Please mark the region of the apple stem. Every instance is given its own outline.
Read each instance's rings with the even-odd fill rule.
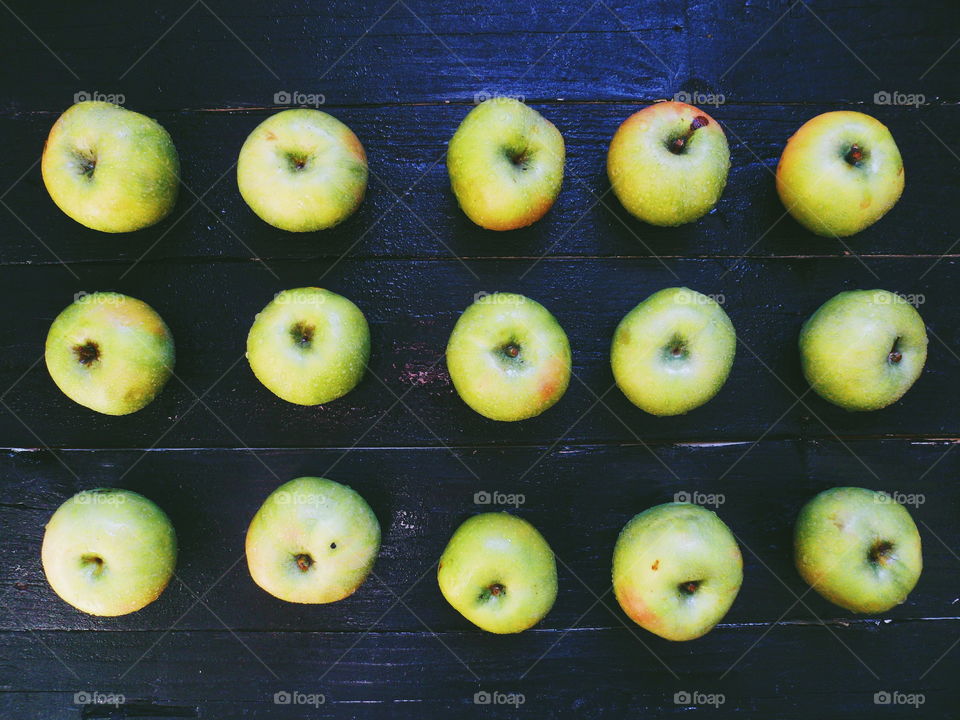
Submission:
[[[100,357],[99,346],[94,342],[89,340],[81,345],[76,345],[73,349],[79,363],[85,366],[89,366]]]
[[[512,343],[505,346],[504,351],[507,356],[511,358],[515,358],[518,357],[520,351],[518,347]]]
[[[298,568],[303,572],[305,572],[309,570],[313,563],[312,557],[308,554],[303,553],[297,555],[295,559]]]
[[[850,165],[856,165],[861,162],[863,155],[862,149],[858,144],[854,143],[846,154],[845,159]]]
[[[709,124],[709,119],[702,115],[698,115],[692,120],[689,128],[685,135],[675,138],[668,146],[671,152],[678,154],[682,153],[685,149],[687,144],[695,131]]]

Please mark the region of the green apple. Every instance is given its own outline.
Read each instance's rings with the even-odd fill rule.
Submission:
[[[58,315],[49,329],[45,347],[45,361],[50,375],[62,392],[77,403],[101,413],[112,415],[125,415],[141,409],[151,402],[164,386],[173,372],[175,354],[173,338],[162,318],[147,304],[135,298],[112,292],[97,292],[92,294],[78,293],[75,301]]]
[[[799,223],[820,236],[842,237],[854,234],[872,225],[891,209],[901,196],[904,186],[904,168],[899,150],[888,128],[871,116],[855,111],[832,111],[817,116],[805,123],[788,141],[780,159],[776,173],[777,191],[785,207]]]
[[[41,550],[43,570],[51,587],[64,601],[86,613],[103,616],[116,616],[135,612],[158,598],[173,577],[177,555],[177,543],[174,529],[168,517],[156,504],[139,494],[128,490],[103,488],[80,492],[62,504],[47,523]]]
[[[641,627],[668,640],[683,641],[695,639],[709,632],[726,614],[737,596],[742,582],[743,566],[741,552],[731,531],[715,513],[698,505],[674,502],[655,506],[635,516],[622,529],[614,549],[612,575],[615,595],[624,612]]]
[[[290,109],[275,114],[256,127],[242,146],[237,165],[237,180],[240,193],[253,212],[270,225],[291,232],[317,231],[333,227],[353,214],[362,202],[367,185],[368,169],[364,147],[349,127],[329,114],[314,109]]]
[[[169,134],[159,123],[143,115],[106,102],[85,101],[75,104],[63,113],[52,127],[43,150],[41,166],[44,183],[55,204],[72,219],[91,229],[113,233],[134,231],[156,224],[171,212],[176,202],[179,183],[179,157]]]
[[[250,574],[257,585],[275,597],[288,602],[314,604],[335,602],[353,594],[369,575],[379,552],[381,534],[379,522],[367,502],[353,489],[328,479],[313,477],[301,477],[283,484],[269,495],[252,520],[246,536],[246,555]]]
[[[805,377],[815,391],[827,400],[847,410],[866,411],[881,409],[899,400],[919,377],[925,364],[928,342],[924,322],[915,308],[902,296],[883,290],[858,290],[841,292],[823,304],[803,325],[799,339],[802,366]]]
[[[540,622],[552,608],[557,594],[557,574],[554,554],[543,536],[527,521],[506,512],[477,514],[464,522],[452,536],[439,561],[438,582],[442,593],[448,602],[469,621],[486,631],[499,634],[522,632]]]
[[[611,350],[611,365],[616,383],[630,401],[648,413],[661,416],[682,414],[702,405],[714,397],[726,381],[733,363],[736,347],[736,335],[729,317],[714,299],[687,288],[668,288],[654,293],[628,313],[620,322],[614,334]]]
[[[502,421],[524,420],[540,414],[555,404],[565,392],[571,376],[571,352],[566,334],[548,310],[538,303],[522,295],[507,293],[479,294],[476,300],[459,318],[450,337],[446,351],[446,360],[451,379],[459,395],[472,409],[490,419]]]
[[[904,506],[896,502],[886,493],[853,487],[836,487],[818,494],[801,509],[795,528],[795,563],[800,574],[809,585],[829,601],[854,612],[878,614],[904,602],[917,583],[922,570],[921,539],[916,525]]]
[[[448,145],[447,164],[452,189],[464,213],[476,224],[486,229],[502,231],[525,227],[539,220],[553,205],[560,191],[564,172],[565,148],[562,135],[554,125],[533,109],[516,99],[496,97],[479,104],[464,118]]]
[[[695,221],[710,211],[717,203],[724,189],[730,164],[729,148],[723,131],[718,122],[701,110],[685,103],[672,101],[657,103],[633,114],[620,125],[610,144],[607,159],[607,172],[612,189],[626,210],[642,221],[659,226],[676,226]]]
[[[318,405],[337,399],[353,389],[363,377],[370,354],[370,337],[368,324],[361,310],[347,298],[321,288],[308,287],[282,291],[257,315],[248,335],[246,355],[253,373],[265,387],[284,400],[301,405]]]

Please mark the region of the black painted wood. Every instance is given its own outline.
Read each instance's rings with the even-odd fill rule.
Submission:
[[[960,332],[954,307],[959,211],[956,202],[960,7],[946,0],[863,4],[844,0],[517,2],[219,3],[67,5],[8,2],[0,6],[0,133],[5,153],[0,168],[0,282],[7,292],[0,348],[0,716],[22,718],[565,717],[713,715],[752,718],[955,717],[958,634],[958,386]],[[172,216],[154,228],[120,237],[89,232],[62,215],[45,194],[37,163],[48,128],[79,92],[123,93],[127,105],[156,117],[171,131],[182,158],[184,190]],[[743,544],[746,572],[742,593],[719,629],[694,643],[668,644],[630,624],[608,593],[610,554],[619,528],[634,513],[680,492],[723,493],[719,511]],[[38,562],[44,522],[59,504],[79,489],[107,485],[133,488],[157,500],[172,515],[182,546],[176,581],[155,604],[127,618],[99,619],[76,613],[49,591]],[[276,602],[251,583],[241,554],[246,526],[261,501],[280,481],[317,473],[351,484],[369,499],[384,527],[384,546],[373,576],[353,597],[331,606],[303,607]],[[276,92],[322,93],[323,107],[350,124],[367,147],[372,173],[368,196],[356,216],[332,231],[293,236],[267,227],[245,208],[231,166],[248,131],[280,106]],[[906,604],[878,617],[854,617],[808,592],[790,563],[790,532],[797,509],[815,492],[842,483],[923,496],[913,511],[924,541],[925,572]],[[443,364],[443,348],[457,316],[479,291],[525,292],[551,308],[571,338],[576,378],[561,403],[536,420],[503,426],[478,417],[456,397]],[[880,287],[919,297],[931,339],[928,369],[902,402],[877,414],[846,414],[809,393],[797,367],[796,336],[803,319],[832,294],[854,287]],[[632,220],[610,194],[604,171],[606,145],[621,120],[645,104],[681,92],[723,95],[711,113],[726,129],[734,165],[717,210],[692,226],[660,230]],[[677,283],[722,296],[741,340],[731,380],[715,400],[683,418],[655,419],[632,407],[612,385],[607,346],[617,320],[647,294]],[[783,214],[771,176],[785,141],[806,119],[831,109],[859,109],[889,125],[906,160],[907,191],[887,219],[847,241],[816,238]],[[177,376],[154,404],[129,418],[98,417],[59,394],[40,357],[49,322],[78,292],[115,288],[150,302],[172,326],[178,349]],[[567,144],[567,177],[556,207],[535,227],[505,235],[481,231],[463,217],[449,191],[443,157],[447,140],[478,96],[520,94],[561,128]],[[555,609],[537,629],[513,638],[483,635],[447,606],[436,588],[433,566],[453,528],[475,511],[474,492],[523,493],[519,513],[540,527],[560,559],[560,592]],[[374,341],[371,372],[354,393],[321,409],[283,404],[257,383],[241,357],[252,316],[281,288],[321,283],[354,299],[370,319]],[[923,693],[923,708],[876,705],[882,692]],[[319,707],[275,704],[278,691],[325,695]],[[480,691],[524,694],[523,706],[475,704]],[[674,701],[678,691],[725,695],[720,708]],[[876,104],[876,92],[924,95],[920,107]],[[91,704],[76,692],[123,693],[120,707]]]

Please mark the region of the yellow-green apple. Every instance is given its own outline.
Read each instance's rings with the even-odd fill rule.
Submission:
[[[59,314],[49,329],[45,347],[45,361],[50,375],[62,392],[74,401],[98,412],[110,415],[125,415],[141,409],[151,402],[164,386],[173,371],[175,356],[174,342],[169,329],[160,316],[145,302],[122,294],[110,292],[78,293],[74,302]]]
[[[490,419],[504,421],[524,420],[540,414],[555,404],[564,393],[569,383],[571,371],[571,351],[566,334],[550,312],[540,304],[522,295],[509,293],[479,294],[475,302],[459,318],[450,337],[446,351],[446,360],[451,379],[459,395],[472,409]]]
[[[368,169],[365,148],[349,127],[328,113],[312,109],[290,109],[275,114],[256,127],[242,146],[237,165],[237,180],[240,193],[253,212],[270,225],[291,232],[317,231],[333,227],[353,214],[362,202],[367,185]]]
[[[620,125],[610,144],[607,159],[607,172],[612,189],[627,211],[642,221],[659,226],[676,226],[695,221],[710,211],[716,204],[724,189],[730,164],[728,144],[720,124],[704,111],[685,103],[672,101],[654,104],[633,114]]]
[[[499,512],[475,515],[464,522],[452,536],[439,561],[438,582],[442,593],[448,602],[469,621],[486,631],[499,634],[522,632],[540,622],[552,608],[557,595],[557,574],[555,557],[549,545],[533,525],[517,516]]]
[[[379,522],[367,502],[353,489],[328,479],[313,477],[301,477],[285,483],[271,493],[254,516],[246,535],[246,555],[250,574],[257,585],[275,597],[288,602],[314,604],[335,602],[352,594],[364,581],[372,569],[379,550],[381,534]]]
[[[281,291],[256,317],[247,337],[247,358],[254,374],[265,387],[284,400],[301,405],[317,405],[335,400],[353,389],[363,377],[370,354],[370,337],[368,324],[361,310],[346,297],[314,286]]]
[[[886,126],[871,116],[856,111],[832,111],[817,116],[805,123],[788,141],[779,162],[776,174],[776,187],[784,206],[799,223],[819,236],[842,237],[857,233],[873,224],[889,211],[901,196],[904,186],[904,167],[898,147]]]
[[[565,148],[562,136],[555,126],[536,111],[516,99],[495,97],[478,104],[464,119],[448,144],[447,165],[452,189],[464,213],[476,224],[490,230],[511,230],[527,226],[539,220],[553,205],[560,191],[564,172]]]
[[[55,204],[72,219],[91,229],[113,233],[134,231],[156,224],[170,213],[176,202],[179,183],[179,157],[169,134],[158,122],[143,115],[106,102],[86,101],[75,104],[63,113],[54,124],[45,143],[41,164],[44,183]]]
[[[668,640],[683,641],[695,639],[707,633],[725,616],[738,594],[742,581],[742,555],[732,532],[714,512],[697,505],[676,502],[655,506],[635,516],[622,529],[614,548],[612,578],[616,597],[624,612],[641,627]]]
[[[928,341],[924,323],[919,313],[903,296],[883,290],[858,290],[841,292],[823,304],[803,325],[799,339],[802,366],[805,377],[815,391],[825,399],[847,410],[866,411],[881,409],[899,400],[919,377],[925,364]]]
[[[41,550],[43,568],[50,586],[64,601],[86,613],[103,616],[116,616],[135,612],[157,599],[166,587],[174,572],[177,555],[176,535],[168,516],[152,501],[137,493],[123,489],[102,488],[80,492],[62,504],[47,523]]]
[[[917,583],[922,570],[921,539],[917,528],[907,509],[886,493],[853,487],[838,487],[821,492],[801,509],[795,528],[795,563],[800,574],[809,585],[829,601],[854,612],[867,613],[884,612],[904,602]]]
[[[702,405],[714,397],[726,381],[733,362],[736,348],[736,335],[730,319],[720,305],[712,298],[684,287],[663,289],[650,296],[627,314],[620,322],[614,334],[611,350],[611,366],[618,386],[632,403],[649,413],[662,416],[682,414]]]

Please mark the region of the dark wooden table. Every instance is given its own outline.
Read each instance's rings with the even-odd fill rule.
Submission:
[[[902,2],[600,0],[563,4],[525,1],[225,2],[56,4],[3,0],[0,54],[1,216],[0,283],[6,289],[0,361],[0,716],[8,718],[581,717],[736,716],[746,718],[955,718],[960,660],[960,483],[960,332],[956,304],[960,249],[960,79],[960,12],[954,0]],[[738,535],[746,559],[744,588],[722,625],[700,641],[673,645],[631,625],[610,594],[610,555],[618,530],[633,514],[680,492],[721,493],[720,514]],[[78,93],[124,94],[125,105],[160,119],[180,149],[184,186],[174,214],[154,228],[121,237],[89,231],[60,214],[44,191],[38,164],[46,132]],[[57,505],[82,488],[128,487],[154,498],[172,517],[182,546],[176,579],[157,602],[130,617],[98,620],[59,601],[44,581],[38,555],[45,522]],[[355,487],[371,502],[384,528],[384,544],[372,578],[350,599],[326,607],[280,603],[254,586],[243,561],[243,533],[260,502],[278,483],[303,474],[325,475]],[[295,235],[269,228],[249,211],[237,192],[233,164],[246,133],[280,106],[283,92],[323,95],[323,107],[350,125],[366,146],[372,171],[368,197],[355,217],[331,232]],[[907,603],[879,617],[853,616],[809,592],[791,565],[791,529],[797,510],[812,494],[840,483],[924,495],[913,511],[924,541],[925,572]],[[842,288],[880,287],[920,296],[931,340],[928,368],[903,401],[880,413],[846,414],[808,393],[799,371],[795,337],[804,317]],[[539,418],[515,425],[487,422],[458,400],[441,359],[451,325],[479,290],[528,293],[551,309],[570,335],[576,378],[560,404]],[[771,175],[787,137],[809,117],[838,108],[863,109],[891,127],[908,168],[905,196],[884,221],[845,242],[814,237],[782,213]],[[608,343],[618,319],[649,292],[678,283],[723,296],[741,341],[731,378],[716,400],[684,417],[656,419],[633,408],[612,385]],[[169,322],[178,344],[177,375],[156,402],[133,416],[110,419],[76,406],[55,388],[42,363],[43,340],[51,320],[78,292],[113,289],[145,299]],[[567,178],[555,209],[530,229],[503,234],[481,231],[457,210],[443,165],[446,142],[479,95],[518,94],[561,128],[568,148]],[[717,210],[692,226],[660,230],[632,220],[609,192],[604,167],[607,144],[621,120],[644,104],[682,92],[705,105],[727,130],[734,165]],[[518,512],[540,528],[557,553],[561,587],[555,608],[536,630],[503,638],[479,632],[446,604],[435,585],[435,563],[453,529],[479,507],[473,496],[483,490],[525,495]],[[321,284],[356,300],[373,326],[372,371],[355,392],[323,408],[284,404],[257,383],[242,357],[252,316],[281,288]],[[475,703],[477,692],[523,694],[523,705]],[[922,105],[884,104],[879,92],[923,95]],[[123,694],[119,707],[86,702]],[[299,707],[274,702],[298,692]],[[876,693],[891,693],[892,705],[875,704]],[[902,704],[920,693],[922,708]]]

